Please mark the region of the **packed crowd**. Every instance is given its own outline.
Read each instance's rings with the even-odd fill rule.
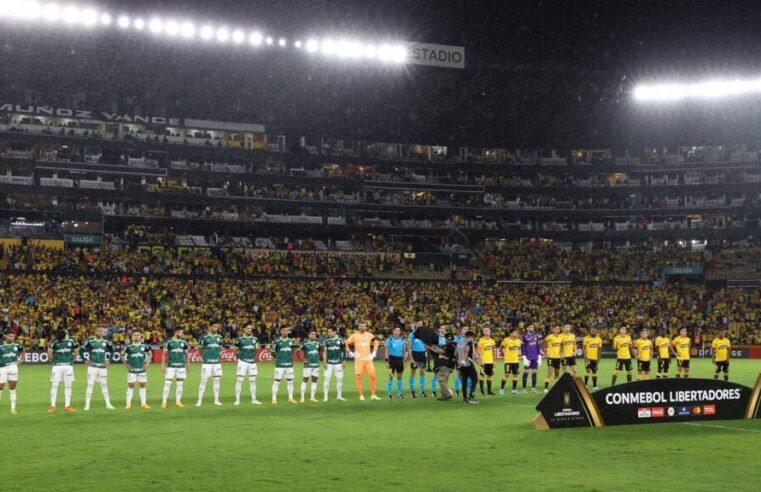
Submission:
[[[385,337],[395,325],[407,328],[412,321],[422,320],[426,325],[470,326],[479,329],[489,324],[500,337],[511,326],[532,323],[546,334],[553,325],[570,323],[580,335],[597,326],[604,340],[611,341],[618,327],[666,329],[673,335],[682,327],[686,328],[698,346],[710,342],[717,329],[725,328],[737,343],[761,343],[761,290],[708,290],[702,286],[594,285],[527,285],[436,282],[422,283],[366,281],[362,282],[337,279],[302,281],[283,279],[250,280],[234,279],[196,280],[176,278],[127,277],[104,279],[71,276],[59,277],[42,274],[10,274],[0,278],[1,322],[19,333],[23,342],[30,347],[44,346],[53,331],[63,327],[78,335],[84,335],[95,327],[107,327],[116,344],[124,342],[126,330],[137,328],[145,330],[148,341],[159,344],[174,328],[183,328],[190,341],[195,341],[213,320],[221,320],[225,337],[229,343],[246,323],[253,323],[258,337],[267,343],[281,326],[292,327],[297,338],[313,327],[322,336],[331,325],[345,333],[353,331],[359,322],[367,321],[374,333]]]

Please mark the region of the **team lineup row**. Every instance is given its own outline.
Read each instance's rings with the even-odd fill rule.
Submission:
[[[440,400],[448,400],[461,390],[465,403],[477,403],[475,392],[477,383],[482,394],[494,395],[492,388],[497,345],[488,327],[483,328],[481,338],[476,342],[474,333],[465,329],[453,338],[445,325],[438,329],[438,342],[426,342],[415,336],[418,324],[405,339],[397,326],[386,341],[385,359],[389,372],[387,391],[389,399],[393,398],[393,384],[396,379],[397,398],[404,398],[402,379],[405,362],[410,361],[411,374],[409,381],[410,395],[415,398],[415,371],[419,372],[419,397],[425,397],[425,377],[429,362],[433,362],[432,394],[436,397],[438,385],[441,390]],[[323,400],[327,402],[332,376],[336,377],[336,398],[342,402],[343,376],[347,358],[353,358],[359,399],[364,400],[363,377],[367,372],[370,384],[370,399],[379,400],[374,362],[380,343],[362,322],[356,332],[345,340],[333,329],[328,329],[328,336],[320,343],[314,331],[309,332],[307,339],[299,343],[290,338],[288,328],[283,328],[278,339],[270,345],[276,357],[271,403],[276,404],[280,382],[285,378],[289,403],[297,403],[294,397],[294,354],[300,352],[303,364],[300,402],[305,402],[308,385],[311,403],[316,401],[320,367],[324,367]],[[530,324],[523,334],[514,328],[501,343],[505,365],[499,394],[504,394],[506,383],[512,378],[512,393],[517,394],[521,361],[523,366],[523,393],[527,392],[528,377],[531,376],[531,391],[536,393],[537,371],[543,359],[548,359],[544,386],[547,393],[551,378],[558,379],[561,370],[576,376],[576,336],[569,325],[553,327],[552,332],[543,339]],[[48,348],[52,361],[50,403],[49,412],[55,413],[59,383],[64,382],[64,410],[72,413],[71,395],[74,378],[74,362],[81,353],[88,368],[84,410],[89,410],[95,383],[100,384],[106,407],[112,409],[107,383],[107,371],[113,351],[104,328],[98,328],[90,339],[81,345],[60,329]],[[617,360],[611,383],[615,384],[619,373],[626,369],[627,381],[632,381],[632,359],[636,357],[638,378],[647,380],[655,350],[658,364],[656,377],[667,377],[672,354],[677,358],[677,377],[688,377],[691,342],[684,329],[672,341],[663,332],[653,342],[647,330],[642,330],[635,341],[622,327],[613,342]],[[166,409],[172,383],[175,383],[175,405],[181,408],[184,385],[190,365],[189,346],[181,329],[164,344],[161,369],[165,376],[161,407]],[[143,342],[142,332],[136,330],[131,333],[131,342],[122,349],[122,362],[127,368],[126,408],[130,410],[136,385],[141,407],[147,409],[147,368],[152,362],[152,349]],[[214,405],[221,405],[219,394],[222,372],[220,323],[211,325],[199,343],[202,360],[197,406],[202,404],[207,382],[211,378]],[[244,381],[248,378],[252,405],[260,404],[256,397],[257,353],[259,343],[248,324],[234,344],[237,359],[235,405],[239,405]],[[0,348],[0,396],[8,383],[12,413],[16,414],[16,388],[18,380],[18,367],[23,361],[23,349],[15,340],[15,333],[8,331]],[[582,342],[586,384],[592,379],[594,389],[598,389],[597,384],[602,341],[593,327]],[[730,342],[723,330],[712,343],[716,379],[722,371],[726,380],[729,376]],[[456,371],[454,393],[449,387],[450,376]]]

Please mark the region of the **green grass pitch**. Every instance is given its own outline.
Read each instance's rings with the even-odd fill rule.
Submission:
[[[185,390],[186,409],[173,408],[173,387],[168,410],[159,409],[163,379],[156,365],[150,368],[148,387],[150,410],[123,411],[126,381],[122,366],[111,367],[109,384],[116,411],[105,411],[98,386],[94,389],[93,410],[82,412],[85,384],[85,366],[78,366],[74,392],[75,414],[56,413],[47,414],[50,366],[20,366],[18,416],[9,415],[7,389],[0,402],[2,490],[231,490],[284,489],[335,490],[405,489],[412,490],[653,490],[748,490],[751,483],[761,484],[761,420],[713,422],[698,425],[674,424],[640,425],[604,428],[536,431],[531,424],[540,395],[481,397],[481,404],[469,406],[458,400],[444,403],[429,399],[385,400],[385,369],[379,364],[379,394],[385,401],[357,401],[352,368],[347,368],[345,395],[350,401],[295,405],[285,403],[282,383],[279,406],[269,404],[273,364],[259,364],[258,396],[264,405],[233,407],[234,365],[226,364],[222,384],[223,408],[211,405],[211,384],[207,389],[207,403],[201,408],[194,408],[200,367],[194,366]],[[733,360],[733,380],[752,386],[761,368],[761,361]],[[710,360],[695,360],[693,377],[711,377]],[[601,382],[609,382],[613,360],[602,363]],[[301,369],[297,367],[296,394],[299,390]],[[248,384],[244,384],[244,401],[248,401]]]

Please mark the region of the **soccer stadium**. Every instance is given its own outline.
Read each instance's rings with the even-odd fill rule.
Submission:
[[[150,1],[0,0],[0,418],[3,491],[132,490],[519,490],[761,490],[761,65],[757,60],[759,6],[752,2],[548,2]]]

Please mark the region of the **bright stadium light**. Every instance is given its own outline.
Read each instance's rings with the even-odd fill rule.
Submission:
[[[200,33],[201,38],[206,41],[211,40],[214,35],[214,31],[212,27],[210,25],[206,25],[201,28]]]
[[[152,18],[148,23],[148,27],[151,33],[155,34],[159,34],[163,31],[164,27],[163,23],[160,19],[156,18]]]
[[[204,41],[216,41],[223,44],[230,43],[237,45],[249,44],[254,47],[265,46],[277,46],[284,49],[291,47],[297,50],[303,50],[311,54],[319,53],[328,57],[343,60],[379,60],[386,63],[406,63],[407,52],[405,46],[387,43],[382,45],[358,39],[349,39],[328,34],[321,42],[319,38],[295,39],[290,41],[285,37],[274,35],[263,35],[261,31],[252,31],[233,25],[201,24],[189,19],[160,15],[153,15],[149,12],[142,16],[135,16],[131,13],[113,12],[94,6],[73,3],[69,0],[64,0],[62,4],[45,0],[0,0],[0,20],[10,19],[14,22],[41,19],[47,24],[61,23],[70,27],[80,26],[91,28],[98,26],[126,31],[134,29],[133,35],[139,35],[146,31],[157,39],[166,38],[177,38],[192,39],[199,37]],[[711,90],[707,87],[703,92]]]
[[[45,21],[52,22],[56,22],[60,20],[61,14],[61,9],[59,5],[54,3],[49,3],[44,6],[42,14]]]
[[[686,99],[713,99],[761,93],[761,79],[754,80],[718,80],[689,84],[668,84],[646,85],[636,87],[633,93],[635,100],[643,102],[661,102],[678,101]]]
[[[261,33],[257,32],[252,32],[249,37],[249,41],[252,46],[259,46],[261,45],[263,41],[263,37]]]
[[[181,36],[187,39],[192,39],[195,35],[195,27],[193,23],[185,21],[182,25],[180,29]]]

